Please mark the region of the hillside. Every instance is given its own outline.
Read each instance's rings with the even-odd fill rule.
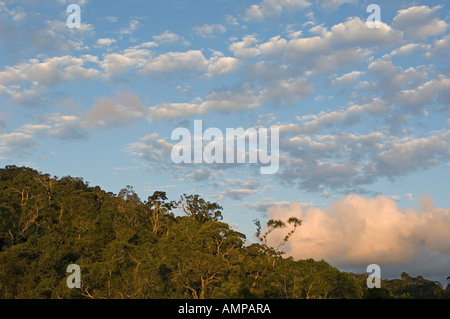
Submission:
[[[271,229],[284,226],[289,223],[301,229],[301,220],[270,221],[263,228],[258,221],[254,229],[261,241],[245,246],[245,236],[221,221],[222,208],[219,204],[206,201],[199,195],[183,195],[178,201],[169,201],[164,192],[156,192],[143,202],[130,186],[115,194],[103,190],[99,187],[90,187],[82,178],[66,177],[58,178],[24,167],[8,166],[0,171],[0,299],[19,298],[166,298],[335,298],[450,298],[450,286],[445,291],[439,283],[402,274],[402,279],[383,280],[381,289],[367,289],[366,274],[357,275],[340,271],[324,261],[285,259],[282,253],[268,246],[265,239]],[[68,289],[66,267],[75,263],[81,267],[81,289]]]

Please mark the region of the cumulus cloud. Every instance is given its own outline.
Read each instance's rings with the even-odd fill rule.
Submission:
[[[261,198],[257,200],[259,201],[258,202],[252,203],[247,202],[240,205],[242,207],[250,208],[262,213],[266,213],[268,209],[275,207],[279,207],[288,208],[291,206],[292,202],[284,201],[277,201],[271,198]]]
[[[183,40],[183,38],[179,35],[172,32],[168,30],[165,31],[159,35],[153,36],[153,39],[158,43],[162,44],[178,42]]]
[[[192,179],[195,181],[206,181],[210,179],[216,172],[215,170],[208,168],[204,168],[196,170],[194,172],[187,175],[187,178]]]
[[[209,111],[217,111],[223,113],[229,113],[239,111],[251,110],[258,108],[260,104],[260,100],[258,96],[258,92],[256,88],[248,83],[244,83],[230,88],[223,88],[212,91],[205,96],[205,100],[202,104],[201,107]]]
[[[439,39],[434,41],[434,45],[432,49],[427,54],[428,57],[434,57],[445,58],[448,56],[448,52],[450,52],[450,34],[448,34]]]
[[[395,56],[402,55],[408,55],[412,53],[420,48],[425,48],[425,46],[417,44],[418,43],[409,43],[393,50],[392,52],[383,56],[384,59],[388,59]]]
[[[101,38],[97,40],[96,43],[97,46],[107,46],[107,47],[113,44],[114,43],[116,43],[116,40],[112,38]]]
[[[450,87],[450,79],[441,74],[439,77],[430,79],[434,72],[433,67],[421,65],[405,69],[399,66],[394,65],[392,61],[383,58],[375,60],[369,64],[368,71],[379,80],[375,88],[383,95],[383,99],[388,103],[400,107],[402,111],[407,111],[410,113],[418,113],[437,105],[449,106],[448,97],[447,93]]]
[[[213,37],[222,34],[226,32],[226,28],[222,25],[218,24],[203,24],[205,25],[194,26],[193,29],[194,33],[195,33],[199,36],[204,38]]]
[[[14,147],[29,147],[33,145],[32,138],[33,138],[31,135],[23,133],[14,132],[12,133],[4,134],[0,136],[3,145]]]
[[[383,47],[401,42],[401,33],[392,29],[389,25],[382,23],[380,28],[376,29],[371,29],[367,27],[366,23],[357,17],[350,18],[346,21],[335,25],[329,31],[324,30],[321,35],[307,38],[296,38],[289,41],[287,49],[287,56],[293,60],[297,59],[299,60],[319,54],[323,54],[332,49],[337,49],[352,46],[378,46]]]
[[[359,2],[356,0],[321,0],[320,3],[321,7],[326,8],[337,8],[344,4],[356,4]]]
[[[146,64],[144,68],[144,72],[147,73],[155,71],[162,72],[185,71],[201,71],[205,70],[208,64],[208,61],[200,50],[191,50],[184,52],[168,52],[161,55],[153,59]]]
[[[152,55],[151,51],[146,48],[129,48],[121,52],[117,53],[117,52],[106,54],[100,64],[107,78],[110,78],[115,76],[126,72],[135,68],[140,69],[148,62]]]
[[[24,124],[20,129],[20,131],[26,134],[33,135],[31,136],[38,135],[42,135],[50,129],[51,129],[51,126],[44,124]]]
[[[281,54],[285,47],[286,47],[287,41],[279,36],[276,36],[271,38],[266,42],[260,45],[259,48],[263,56],[272,56]]]
[[[97,69],[85,67],[88,63],[96,60],[96,57],[89,55],[84,55],[80,57],[75,57],[66,55],[66,56],[47,58],[42,61],[38,59],[31,59],[26,62],[20,63],[14,66],[6,66],[0,73],[0,82],[5,85],[17,84],[28,81],[45,85],[52,85],[63,82],[98,78],[100,73]]]
[[[234,200],[242,200],[244,197],[249,196],[256,194],[264,189],[263,185],[257,181],[252,180],[232,179],[226,179],[223,181],[218,183],[221,189],[225,190],[220,194],[219,199],[221,200],[224,198],[230,198]]]
[[[162,103],[157,105],[150,107],[148,113],[148,118],[150,121],[157,120],[169,120],[178,118],[183,117],[188,117],[190,116],[204,114],[207,110],[202,109],[198,103]]]
[[[83,120],[83,126],[89,129],[102,129],[112,127],[116,127],[125,125],[135,120],[145,118],[147,110],[142,104],[138,96],[132,93],[119,92],[116,99],[102,98],[97,99],[93,107],[85,116]]]
[[[238,71],[242,65],[242,61],[238,59],[233,57],[215,56],[209,60],[208,70],[209,74],[214,75],[226,74],[229,73]]]
[[[296,100],[303,99],[307,97],[313,92],[315,87],[305,78],[298,78],[296,79],[281,80],[278,82],[273,84],[269,87],[265,89],[261,92],[261,100],[264,102],[274,102],[282,104],[287,105],[293,104]]]
[[[280,15],[284,10],[297,10],[305,8],[310,6],[310,2],[306,0],[264,0],[258,4],[251,5],[245,12],[245,20],[255,20],[260,21],[265,19],[269,17]]]
[[[84,140],[88,138],[88,134],[86,130],[82,127],[81,123],[81,119],[79,116],[71,115],[51,114],[46,117],[45,122],[47,125],[51,125],[52,129],[49,130],[48,135],[52,137],[61,139],[66,140]]]
[[[432,8],[425,6],[415,6],[406,9],[400,10],[393,21],[394,25],[400,30],[404,31],[408,37],[422,39],[427,37],[441,34],[445,32],[448,26],[446,22],[437,16],[437,12],[442,6],[436,6]]]
[[[236,18],[231,15],[226,15],[226,23],[229,25],[234,26],[239,25],[239,24]]]
[[[357,71],[353,71],[349,73],[347,73],[337,78],[332,81],[333,84],[350,84],[354,82],[360,77],[363,72]]]
[[[184,118],[195,115],[203,115],[209,112],[219,112],[225,114],[240,111],[251,110],[259,107],[261,102],[256,88],[246,83],[230,88],[223,88],[211,91],[203,99],[199,98],[195,98],[191,103],[162,103],[149,108],[148,119],[151,120],[169,120],[179,118]]]
[[[450,234],[447,229],[450,224],[450,210],[434,207],[433,202],[429,197],[423,197],[419,209],[400,209],[393,200],[383,196],[368,199],[357,195],[350,195],[324,209],[306,206],[300,203],[293,203],[288,207],[273,207],[268,209],[267,213],[269,218],[276,219],[285,219],[294,216],[303,220],[303,224],[291,238],[289,244],[286,248],[287,254],[300,259],[310,258],[319,259],[324,259],[336,266],[344,267],[366,265],[373,263],[384,265],[401,265],[401,271],[418,269],[413,261],[422,263],[426,262],[429,256],[436,255],[443,257],[441,261],[446,260],[450,257]],[[278,230],[269,241],[275,246],[283,238],[285,230]],[[443,268],[434,264],[428,269]]]
[[[0,134],[0,149],[1,153],[5,154],[9,154],[23,156],[29,155],[31,151],[38,147],[40,144],[34,141],[34,139],[32,135],[20,132],[11,132],[13,133]]]
[[[446,160],[450,159],[450,130],[442,134],[423,138],[412,139],[408,137],[402,138],[397,138],[393,137],[388,140],[380,151],[375,157],[376,169],[379,174],[392,177],[401,175],[421,169],[436,165],[440,162],[440,159]]]
[[[171,153],[173,146],[168,140],[167,138],[161,138],[158,133],[152,133],[140,138],[138,142],[132,143],[126,146],[125,150],[131,155],[136,156],[140,158],[150,162],[155,167],[162,167],[163,164],[170,161],[171,157]]]
[[[234,54],[236,57],[249,58],[255,57],[259,55],[261,50],[254,46],[258,43],[258,41],[255,35],[247,35],[243,37],[242,41],[232,43],[229,48]]]
[[[132,19],[127,27],[121,28],[119,31],[120,36],[122,37],[126,35],[130,35],[135,32],[139,25],[139,21],[136,19]]]
[[[300,37],[292,39],[288,42],[284,51],[284,56],[290,61],[307,71],[307,74],[323,74],[342,67],[359,62],[370,55],[375,48],[382,48],[400,43],[402,39],[401,32],[394,30],[385,23],[381,23],[381,28],[377,29],[371,29],[367,27],[366,23],[357,17],[350,18],[346,21],[335,25],[329,30],[323,29],[320,35],[311,37]]]
[[[440,78],[442,79],[431,80],[419,86],[403,90],[397,95],[398,100],[398,104],[405,109],[415,112],[422,110],[434,104],[441,104],[447,107],[450,106],[449,98],[450,82],[450,78]]]
[[[354,189],[358,186],[372,183],[381,178],[395,179],[402,176],[446,163],[450,158],[450,136],[448,130],[426,137],[412,137],[408,136],[400,138],[379,132],[358,135],[345,133],[316,135],[311,135],[311,130],[315,129],[315,125],[323,125],[335,117],[339,118],[344,114],[334,113],[324,115],[323,119],[315,119],[309,122],[311,126],[298,124],[287,124],[279,126],[281,139],[279,147],[282,151],[281,168],[277,175],[282,181],[291,185],[296,182],[301,188],[312,191],[332,189],[342,191]]]

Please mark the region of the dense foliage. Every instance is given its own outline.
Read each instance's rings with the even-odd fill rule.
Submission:
[[[248,244],[244,235],[231,229],[228,224],[221,222],[221,206],[208,202],[198,195],[183,195],[179,201],[169,201],[164,192],[156,192],[143,202],[129,185],[117,195],[89,185],[79,178],[68,177],[58,178],[23,167],[8,166],[0,171],[0,298],[380,298],[445,298],[450,296],[450,287],[445,290],[439,284],[419,277],[413,278],[404,273],[400,280],[383,280],[382,289],[366,289],[366,275],[356,275],[339,271],[324,261],[284,259],[280,249],[267,246],[267,237],[273,229],[291,225],[281,245],[287,242],[295,229],[301,226],[301,220],[292,217],[287,221],[269,221],[263,230],[256,220],[258,243]],[[71,264],[79,264],[82,272],[81,289],[68,289],[66,267]]]

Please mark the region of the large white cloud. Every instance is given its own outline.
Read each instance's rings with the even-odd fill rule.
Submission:
[[[337,266],[344,267],[366,265],[373,263],[384,265],[400,265],[410,271],[421,269],[424,261],[419,261],[432,255],[441,256],[440,261],[447,261],[450,256],[450,210],[434,207],[432,200],[428,197],[424,197],[418,209],[401,209],[393,200],[383,196],[368,199],[357,195],[350,195],[324,209],[303,205],[299,203],[291,203],[290,207],[273,207],[268,209],[267,213],[269,218],[276,219],[285,219],[294,216],[303,220],[302,225],[290,240],[286,248],[287,254],[297,258],[305,258],[324,259]],[[274,245],[278,244],[285,234],[286,230],[277,230],[269,242]],[[437,269],[442,270],[442,265],[429,265],[428,270]]]

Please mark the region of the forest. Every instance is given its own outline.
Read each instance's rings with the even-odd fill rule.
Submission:
[[[440,283],[402,273],[400,279],[382,279],[381,288],[367,289],[367,274],[344,273],[323,260],[297,260],[285,256],[280,248],[295,231],[301,231],[302,221],[293,217],[285,221],[271,220],[263,224],[255,219],[255,239],[253,243],[222,220],[222,207],[218,204],[207,201],[199,195],[184,195],[176,200],[169,200],[165,192],[155,192],[146,200],[141,200],[130,185],[116,194],[91,186],[81,178],[67,176],[59,178],[25,167],[7,166],[0,170],[0,299],[367,299],[378,298],[433,299],[450,298],[450,284],[445,289]],[[69,289],[66,282],[68,276],[67,267],[72,264],[79,265],[81,270],[81,288]],[[286,228],[286,237],[277,249],[268,245],[268,237],[275,228]]]

